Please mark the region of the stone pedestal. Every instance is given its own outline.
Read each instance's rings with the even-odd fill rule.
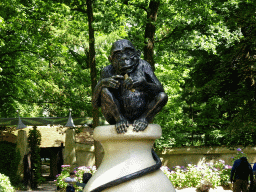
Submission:
[[[17,143],[17,147],[16,147],[20,154],[21,159],[20,160],[18,168],[18,172],[17,175],[21,177],[22,178],[23,178],[24,170],[23,159],[25,154],[26,155],[28,153],[28,149],[27,134],[25,130],[19,130],[18,132]]]
[[[64,164],[69,165],[71,166],[71,170],[73,170],[73,168],[77,167],[76,158],[76,151],[75,134],[75,129],[70,128],[66,130],[65,146],[64,153]]]
[[[84,192],[89,192],[98,187],[104,184],[119,178],[138,171],[156,164],[152,156],[151,149],[155,140],[161,137],[162,131],[160,126],[155,124],[150,124],[144,132],[134,132],[132,126],[128,127],[128,131],[124,134],[117,134],[114,125],[102,126],[97,127],[94,131],[94,139],[101,142],[104,149],[105,153],[102,163],[95,174],[89,181],[85,187]],[[162,171],[159,168],[159,170],[138,178],[129,181],[107,189],[103,190],[105,192],[175,192],[174,187]]]

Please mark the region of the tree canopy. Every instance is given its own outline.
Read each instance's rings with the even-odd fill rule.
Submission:
[[[162,84],[169,97],[168,103],[155,119],[154,123],[160,124],[163,130],[163,137],[156,142],[156,147],[212,145],[254,145],[256,141],[256,126],[254,121],[255,107],[255,100],[256,18],[256,4],[251,0],[182,0],[106,0],[102,1],[62,0],[53,1],[45,0],[3,0],[0,4],[0,118],[17,117],[16,111],[19,110],[20,116],[25,117],[52,116],[50,117],[67,116],[68,110],[72,107],[74,117],[93,117],[91,102],[92,91],[102,68],[109,64],[108,58],[111,44],[118,39],[129,39],[142,53],[142,58],[149,62]],[[92,44],[95,50],[95,60],[90,54]],[[88,1],[92,6],[91,13]],[[94,17],[89,18],[92,12]]]

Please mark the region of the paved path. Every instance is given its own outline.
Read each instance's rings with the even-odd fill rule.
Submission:
[[[211,188],[209,192],[232,192],[232,190],[224,190],[223,187],[217,187],[214,189]],[[196,188],[186,188],[184,189],[179,189],[181,190],[176,189],[176,192],[196,192]]]
[[[56,185],[54,181],[46,181],[46,182],[40,185],[37,190],[29,190],[32,192],[43,192],[41,191],[50,192],[56,192],[57,190],[57,189]],[[211,188],[209,192],[232,192],[232,190],[225,190],[221,187],[218,187],[214,189]],[[186,188],[184,189],[179,189],[181,190],[176,189],[176,192],[196,192],[196,188]],[[29,192],[27,191],[23,191],[17,190],[17,192]]]
[[[53,192],[57,191],[57,189],[56,185],[54,181],[47,181],[45,182],[39,186],[37,190],[32,190],[24,191],[18,190],[15,192],[26,192],[30,191],[33,192],[40,192],[44,191],[47,192],[45,191],[49,192]]]

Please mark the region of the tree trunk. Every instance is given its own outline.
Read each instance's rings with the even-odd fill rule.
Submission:
[[[157,13],[160,3],[160,1],[156,0],[151,0],[149,6],[149,8],[147,14],[147,22],[145,32],[145,37],[144,56],[144,60],[146,60],[151,66],[153,70],[155,70],[154,53],[154,37],[156,28],[154,22],[156,21],[157,17]]]
[[[89,31],[89,64],[91,71],[91,84],[92,94],[94,93],[94,89],[97,83],[96,77],[97,77],[96,65],[95,60],[95,45],[94,30],[92,25],[93,21],[93,14],[92,1],[90,0],[86,0],[87,10],[88,19]],[[98,141],[94,141],[95,151],[95,161],[96,167],[99,167],[103,157],[102,152],[103,151],[101,145]],[[95,108],[92,109],[93,121],[93,128],[97,127],[99,124],[99,110]]]

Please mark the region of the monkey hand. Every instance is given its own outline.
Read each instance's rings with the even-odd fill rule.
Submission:
[[[124,88],[129,90],[133,88],[133,81],[129,76],[127,79],[126,77],[123,84],[124,86]]]
[[[137,132],[139,131],[143,131],[147,128],[148,124],[148,121],[144,118],[140,118],[142,119],[135,120],[133,124],[133,128],[134,126],[133,130]]]
[[[146,84],[146,79],[144,77],[140,77],[134,78],[133,79],[130,77],[126,78],[125,78],[124,82],[124,86],[125,88],[131,90],[129,89],[136,88],[144,88]]]
[[[107,78],[102,79],[102,87],[107,87],[116,89],[120,86],[120,82],[117,80],[122,79],[123,79],[125,78],[121,75],[117,75]]]
[[[116,128],[116,130],[118,134],[127,132],[127,127],[129,127],[129,122],[126,120],[121,120],[117,122],[115,126]]]

